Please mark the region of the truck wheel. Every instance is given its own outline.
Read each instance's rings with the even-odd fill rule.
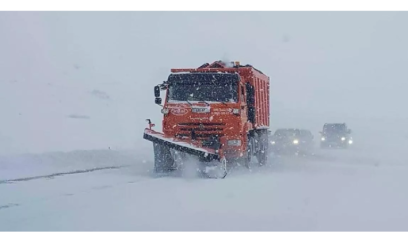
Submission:
[[[168,147],[159,144],[153,143],[154,149],[154,172],[157,173],[163,173],[171,171],[175,162],[170,150]]]
[[[264,165],[267,163],[268,155],[268,146],[269,148],[268,136],[267,132],[263,132],[263,130],[259,135],[259,139],[258,143],[259,145],[259,149],[257,153],[257,158],[259,165],[263,166]]]

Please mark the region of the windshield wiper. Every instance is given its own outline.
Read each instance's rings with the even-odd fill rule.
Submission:
[[[192,103],[189,102],[189,98],[191,97],[187,97],[186,101],[190,106],[191,108],[193,106]]]
[[[192,105],[188,100],[187,98],[186,102],[190,105],[191,108],[192,106]]]
[[[206,106],[210,106],[210,104],[203,99],[199,99],[199,101],[201,101],[205,103],[206,104],[208,105]]]

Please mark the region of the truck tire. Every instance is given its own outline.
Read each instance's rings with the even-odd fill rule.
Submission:
[[[268,135],[267,131],[260,131],[259,134],[258,139],[259,137],[258,145],[259,143],[259,149],[257,152],[257,159],[260,166],[262,166],[266,164],[268,159],[268,154],[269,142]]]
[[[165,146],[155,143],[153,144],[154,150],[154,172],[157,173],[163,173],[170,172],[173,168],[174,162],[175,162],[169,148]]]

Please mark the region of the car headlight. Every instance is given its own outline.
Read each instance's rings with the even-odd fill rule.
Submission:
[[[229,145],[227,146],[241,146],[241,140],[228,140],[227,144]]]
[[[276,142],[275,141],[271,141],[271,144],[275,144]]]
[[[326,140],[324,136],[323,138],[322,136],[321,141],[325,141]]]
[[[165,108],[164,107],[161,111],[161,113],[166,114],[170,113],[169,112],[169,109]]]
[[[296,138],[293,142],[293,144],[298,144],[299,142]]]
[[[350,144],[353,144],[353,141],[351,140],[350,139],[348,143]]]
[[[344,141],[347,139],[344,137],[342,137],[341,140]]]

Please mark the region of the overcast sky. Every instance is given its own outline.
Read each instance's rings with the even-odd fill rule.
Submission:
[[[67,114],[82,109],[83,113],[89,115],[96,110],[116,117],[107,126],[112,127],[120,123],[119,133],[129,141],[142,131],[146,118],[161,119],[160,108],[154,104],[153,87],[167,78],[170,68],[197,67],[203,63],[223,59],[251,64],[271,77],[271,122],[273,127],[288,125],[318,128],[325,122],[342,121],[354,124],[372,120],[407,121],[408,53],[408,33],[405,26],[408,21],[408,14],[403,12],[194,12],[85,12],[11,13],[1,12],[0,17],[0,93],[2,116],[10,117],[3,131],[3,140],[18,131],[16,109],[29,110],[42,109],[43,114],[71,108]],[[75,98],[75,103],[67,98],[79,92],[93,89],[103,89],[117,105],[114,111],[105,112],[102,106],[94,105],[92,109],[86,110],[88,104]],[[66,97],[65,107],[43,106],[59,99],[44,101],[54,93],[45,90],[47,85],[58,85],[65,90],[62,96]],[[21,126],[30,126],[31,119],[37,119],[38,113],[32,113],[30,117],[22,118]],[[106,121],[106,117],[100,120],[93,120],[94,126]],[[45,126],[46,120],[37,120],[36,126]],[[11,86],[13,81],[21,86]]]

